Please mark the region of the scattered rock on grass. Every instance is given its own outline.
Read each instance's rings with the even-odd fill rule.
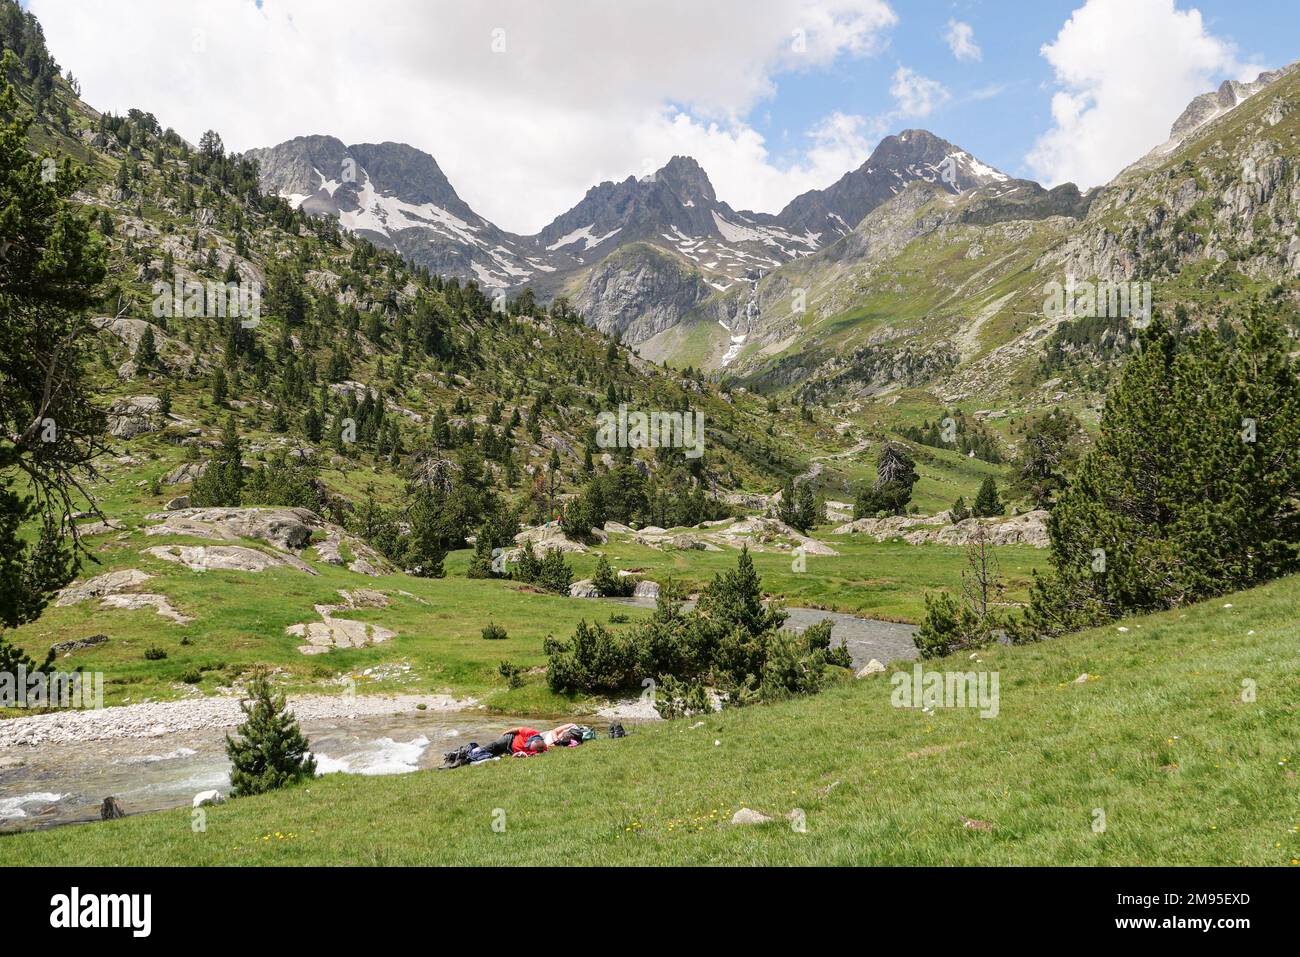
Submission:
[[[78,639],[55,643],[50,649],[57,658],[110,641],[107,635],[97,634],[82,639]]]
[[[137,569],[126,569],[107,573],[92,578],[82,583],[74,583],[63,589],[55,603],[56,606],[64,607],[95,598],[117,593],[138,585],[153,578],[149,574]]]
[[[346,590],[339,590],[348,608],[360,608],[364,607],[385,608],[390,605],[390,598],[385,594],[375,589],[363,588],[357,588],[350,591]]]
[[[396,632],[378,625],[333,617],[333,613],[345,608],[352,609],[360,607],[382,607],[388,604],[387,596],[369,589],[358,589],[355,593],[340,592],[347,602],[345,606],[331,605],[318,605],[314,608],[323,620],[319,622],[303,623],[290,626],[285,630],[288,635],[305,639],[306,643],[296,650],[305,655],[323,654],[335,648],[359,648],[396,638]],[[363,592],[362,603],[357,603],[357,592]],[[384,605],[375,605],[376,596],[383,601]]]
[[[108,595],[101,599],[101,607],[128,610],[151,608],[160,616],[179,624],[186,624],[194,619],[183,614],[171,605],[167,597],[160,594],[140,593]]]
[[[161,480],[166,485],[175,485],[195,482],[206,470],[207,462],[188,462],[180,465]],[[189,507],[188,503],[184,506],[177,507]]]
[[[731,824],[736,825],[749,825],[770,823],[773,818],[760,812],[747,808],[741,807],[733,816],[731,820]]]
[[[124,530],[124,526],[120,524],[109,521],[97,521],[78,525],[76,530],[79,537],[90,537],[109,533],[115,531],[120,531]]]

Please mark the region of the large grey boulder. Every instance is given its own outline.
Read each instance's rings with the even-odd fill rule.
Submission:
[[[929,533],[914,533],[904,537],[904,541],[913,542],[914,535],[920,541],[929,541],[947,545],[965,546],[975,541],[982,526],[989,543],[995,545],[1026,545],[1037,548],[1046,548],[1050,544],[1046,524],[1051,514],[1043,509],[1005,519],[989,521],[975,518],[968,519],[954,525],[950,524]]]
[[[345,534],[341,528],[331,525],[326,525],[326,539],[315,542],[313,547],[318,559],[327,564],[346,567],[353,573],[376,577],[391,569],[389,563],[378,553],[363,542]],[[354,558],[350,563],[345,561],[343,551],[344,539]]]
[[[105,643],[109,641],[108,635],[97,634],[81,639],[76,639],[55,643],[50,650],[57,657],[61,657]]]
[[[192,483],[206,471],[207,462],[189,462],[179,466],[162,479],[163,484],[170,485]]]
[[[866,665],[856,672],[856,677],[860,679],[869,677],[875,674],[884,673],[886,669],[884,664],[877,659],[873,658]]]
[[[140,434],[156,431],[161,427],[161,401],[155,396],[135,396],[116,399],[111,403],[107,412],[107,417],[110,434],[117,438],[128,439]]]
[[[549,551],[556,550],[567,553],[584,553],[588,550],[583,544],[569,540],[558,523],[550,523],[545,525],[528,528],[517,534],[515,540],[520,547],[531,542],[535,552],[539,557]],[[602,530],[601,536],[605,537]]]
[[[296,650],[305,655],[324,654],[336,648],[359,648],[386,641],[396,637],[396,632],[378,625],[334,617],[334,612],[344,607],[353,607],[354,596],[343,593],[348,606],[318,605],[314,608],[321,617],[321,621],[291,625],[286,630],[286,634],[304,639],[305,643]]]
[[[161,560],[182,564],[194,571],[225,570],[258,573],[272,568],[287,567],[312,575],[319,574],[307,564],[290,555],[274,555],[244,546],[191,546],[172,545],[147,548],[143,552]]]
[[[186,344],[163,333],[157,326],[140,319],[121,317],[104,317],[91,320],[94,327],[117,338],[130,358],[118,369],[118,377],[125,381],[134,377],[137,371],[134,359],[145,331],[152,326],[159,363],[172,372],[188,375],[196,372],[201,363],[196,358],[194,351]]]
[[[185,535],[224,541],[235,541],[242,538],[250,538],[266,542],[284,551],[300,551],[310,542],[313,528],[324,527],[325,523],[311,510],[299,508],[180,508],[147,516],[150,520],[162,523],[145,529],[148,535]]]
[[[637,583],[633,593],[633,597],[643,599],[657,600],[660,593],[660,586],[657,582],[646,580],[642,580]]]
[[[151,609],[158,615],[179,624],[185,624],[194,620],[175,609],[165,595],[146,593],[108,594],[100,600],[101,607],[128,610]]]
[[[75,582],[63,589],[55,603],[56,607],[65,607],[96,598],[121,592],[150,580],[154,576],[137,569],[126,569],[106,573],[92,578],[84,582]]]
[[[571,584],[569,593],[571,598],[592,599],[599,598],[600,594],[591,580],[582,580]]]

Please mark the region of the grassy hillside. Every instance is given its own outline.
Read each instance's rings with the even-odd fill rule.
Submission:
[[[1300,865],[1300,784],[1294,729],[1300,698],[1300,661],[1292,628],[1300,577],[1252,591],[1036,646],[993,649],[931,667],[996,670],[1000,676],[1000,714],[984,720],[974,710],[920,711],[891,708],[888,676],[854,682],[810,699],[667,724],[538,759],[381,779],[335,775],[284,793],[236,801],[207,811],[206,832],[194,833],[188,810],[0,838],[0,865],[105,864],[621,864]],[[742,805],[776,818],[761,826],[731,826],[728,819]],[[795,808],[804,811],[807,829],[800,833],[782,819]],[[1254,700],[1242,700],[1247,679],[1258,685]]]
[[[581,619],[605,622],[618,611],[635,620],[642,611],[547,594],[514,582],[465,578],[472,552],[463,549],[448,556],[445,579],[423,579],[396,573],[370,578],[316,560],[310,548],[303,555],[315,576],[288,567],[261,571],[195,571],[141,552],[162,545],[212,545],[208,539],[145,533],[158,522],[145,517],[161,506],[147,501],[112,512],[123,529],[90,536],[86,542],[99,565],[85,564],[82,577],[135,568],[155,577],[136,590],[163,594],[190,622],[181,625],[161,618],[152,610],[106,610],[95,601],[47,609],[39,619],[12,632],[14,642],[41,657],[52,644],[105,633],[111,640],[59,659],[60,667],[81,667],[106,673],[106,704],[115,705],[222,692],[259,665],[272,665],[289,691],[340,692],[339,677],[352,677],[359,692],[423,691],[474,696],[503,713],[571,713],[591,705],[551,695],[540,672],[527,676],[524,688],[509,690],[497,667],[505,659],[528,670],[544,666],[543,643],[548,634],[567,639]],[[965,558],[964,548],[874,541],[848,536],[824,536],[840,555],[808,558],[806,572],[794,572],[789,552],[759,552],[752,556],[767,592],[789,603],[906,622],[920,621],[925,590],[958,587]],[[736,562],[734,548],[717,552],[661,550],[634,542],[631,535],[614,535],[608,545],[568,558],[576,580],[590,577],[601,552],[615,565],[659,582],[671,577],[695,592]],[[339,616],[392,629],[398,637],[360,649],[339,649],[309,658],[296,651],[302,640],[285,633],[288,626],[320,620],[314,606],[338,603],[340,589],[381,590],[391,601],[388,607],[351,610]],[[998,549],[1010,601],[1025,601],[1031,569],[1045,561],[1045,553],[1025,546]],[[508,629],[507,640],[484,641],[480,630],[491,621]],[[267,543],[245,538],[238,544],[274,555]],[[123,468],[121,484],[136,492],[132,472]],[[146,660],[146,649],[164,650],[166,659]],[[197,668],[202,680],[186,684],[181,677]]]

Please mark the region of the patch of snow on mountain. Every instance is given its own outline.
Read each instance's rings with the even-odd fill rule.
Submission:
[[[483,265],[477,262],[472,262],[471,268],[481,285],[486,288],[492,288],[504,285],[500,279]]]
[[[794,236],[782,230],[752,224],[747,226],[734,223],[721,216],[714,210],[712,215],[719,232],[727,242],[758,242],[784,248],[784,243],[795,242],[804,242],[803,238]]]
[[[999,183],[1008,181],[1011,177],[983,163],[964,151],[959,151],[955,157],[958,161],[963,161],[973,175],[991,179]]]
[[[340,223],[352,231],[368,230],[391,238],[393,232],[414,228],[434,229],[461,241],[482,248],[484,244],[475,233],[478,228],[432,203],[412,204],[392,196],[382,196],[375,189],[367,176],[357,190],[357,209],[340,211]]]
[[[531,276],[531,271],[515,265],[513,261],[514,254],[503,247],[498,246],[490,253],[497,265],[508,275],[512,277],[525,278]]]
[[[328,179],[319,169],[313,167],[313,172],[320,178],[321,182],[317,190],[324,190],[332,199],[335,193],[342,185],[342,181],[332,180]]]
[[[584,250],[594,248],[620,232],[622,227],[617,228],[603,236],[594,236],[595,223],[589,226],[573,231],[547,247],[548,251],[554,251],[576,243],[580,241],[584,243]]]

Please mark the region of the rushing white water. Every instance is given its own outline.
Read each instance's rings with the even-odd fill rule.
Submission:
[[[63,799],[65,795],[49,792],[33,792],[12,797],[0,798],[0,820],[12,820],[26,818],[28,809],[32,806],[39,805],[50,805]]]
[[[398,742],[389,737],[382,737],[360,751],[353,751],[338,757],[322,754],[315,754],[318,775],[333,773],[349,773],[365,775],[389,775],[409,773],[418,770],[420,759],[430,744],[430,739],[422,734],[408,742]]]
[[[13,830],[97,820],[103,798],[116,797],[128,815],[190,805],[196,794],[213,788],[227,795],[230,788],[230,765],[224,749],[225,729],[214,728],[172,734],[165,750],[156,740],[127,738],[88,742],[47,743],[38,748],[17,747],[0,748],[0,830]],[[320,774],[396,775],[439,766],[443,752],[470,741],[487,742],[497,737],[504,729],[524,725],[546,728],[560,721],[460,712],[413,711],[302,723]]]

